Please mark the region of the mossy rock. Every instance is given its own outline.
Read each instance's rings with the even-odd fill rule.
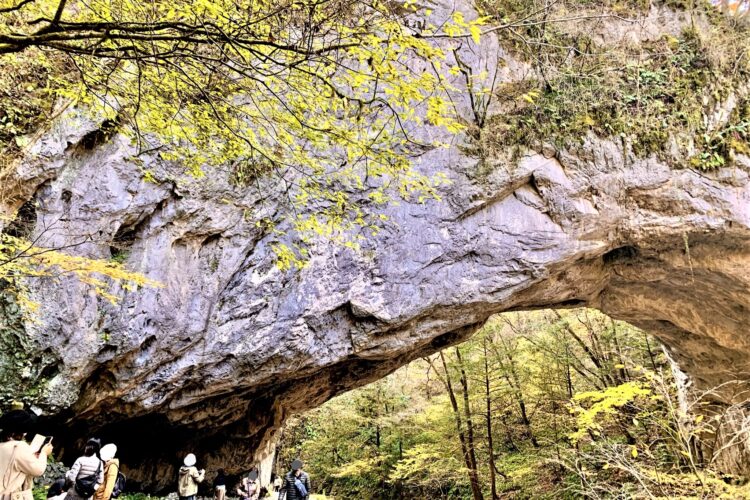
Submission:
[[[47,380],[41,375],[40,370],[42,364],[27,336],[20,307],[14,301],[12,295],[0,291],[0,410],[5,410],[11,407],[14,402],[20,402],[26,405],[35,405],[41,400]]]
[[[532,13],[539,7],[535,2],[521,3],[510,0],[485,0],[481,6],[488,14],[507,19],[521,19],[531,15],[531,21],[509,33],[499,32],[501,44],[534,68],[532,75],[518,82],[504,83],[495,89],[494,98],[502,111],[488,120],[476,143],[480,158],[485,158],[518,146],[540,150],[543,144],[552,144],[561,149],[573,148],[582,144],[591,133],[603,138],[622,137],[637,156],[655,155],[677,167],[691,166],[705,170],[729,164],[737,153],[749,150],[748,85],[750,78],[750,29],[716,13],[707,2],[688,6],[669,4],[672,9],[692,9],[693,22],[685,22],[680,34],[671,33],[634,44],[597,44],[580,29],[561,23],[543,23]],[[636,18],[649,13],[649,6],[640,2],[608,2],[594,4],[585,0],[568,0],[558,4],[559,16],[577,12],[582,16],[622,16],[624,10]],[[723,121],[714,124],[709,118],[731,98],[739,102],[734,113]]]

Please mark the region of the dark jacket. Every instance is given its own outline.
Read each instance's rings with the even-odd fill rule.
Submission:
[[[214,479],[213,484],[214,488],[221,486],[226,486],[227,482],[226,476],[222,474],[217,474],[216,478]]]
[[[307,473],[303,472],[300,475],[298,479],[303,483],[308,492],[308,496],[303,498],[299,494],[295,486],[295,480],[296,478],[293,471],[289,471],[285,476],[283,485],[281,491],[286,493],[285,497],[280,494],[280,498],[284,498],[286,500],[307,500],[311,491],[310,481]]]

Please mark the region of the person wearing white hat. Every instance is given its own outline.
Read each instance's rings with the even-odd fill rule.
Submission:
[[[196,458],[194,454],[190,453],[184,458],[184,465],[180,468],[178,484],[178,494],[182,500],[195,500],[198,490],[198,485],[204,480],[205,470],[203,469],[199,471],[195,466],[196,462]]]
[[[115,458],[117,450],[116,445],[110,443],[102,447],[99,453],[100,458],[104,464],[104,482],[94,495],[94,500],[110,500],[116,484],[120,466],[119,459]]]

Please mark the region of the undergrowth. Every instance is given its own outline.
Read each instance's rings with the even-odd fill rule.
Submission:
[[[78,77],[69,60],[60,54],[44,52],[32,48],[22,52],[7,54],[0,57],[0,199],[4,199],[14,187],[10,170],[21,155],[22,149],[32,140],[31,135],[43,129],[46,124],[52,121],[58,99],[57,92],[64,82]]]
[[[611,1],[594,5],[588,0],[568,0],[546,10],[537,2],[519,2],[515,0],[481,0],[481,9],[501,22],[523,21],[499,33],[505,49],[530,64],[531,70],[525,79],[496,86],[493,96],[502,111],[490,118],[478,138],[475,152],[486,157],[516,145],[541,150],[546,143],[559,148],[576,148],[590,133],[603,138],[618,138],[638,156],[656,155],[675,166],[684,166],[687,158],[691,166],[705,170],[729,164],[737,153],[749,154],[750,106],[747,83],[750,78],[750,29],[713,11],[707,2],[696,2],[695,7],[672,2],[667,8],[679,10],[670,17],[683,19],[681,29],[641,42],[633,38],[615,43],[600,38],[618,29],[637,29],[640,22],[655,22],[645,18],[651,9],[664,8],[639,1]],[[728,116],[717,116],[723,108],[729,110]],[[726,105],[733,99],[737,106]]]
[[[61,55],[39,51],[35,49],[28,49],[22,52],[3,55],[0,59],[0,142],[4,145],[19,145],[24,142],[19,137],[37,130],[43,120],[49,119],[53,111],[58,84],[64,79],[70,78],[72,69]]]

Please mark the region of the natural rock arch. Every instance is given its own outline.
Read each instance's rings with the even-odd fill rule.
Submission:
[[[748,318],[750,183],[746,165],[709,174],[669,168],[655,160],[630,157],[612,143],[591,140],[588,159],[563,153],[557,159],[531,154],[514,165],[495,164],[493,174],[479,181],[469,179],[460,166],[467,158],[440,157],[432,164],[450,165],[453,181],[443,202],[392,208],[393,224],[359,252],[323,244],[300,272],[279,272],[262,237],[242,220],[242,208],[217,201],[217,195],[197,185],[181,192],[141,182],[135,169],[122,159],[124,146],[116,141],[81,158],[77,175],[58,177],[38,191],[38,225],[75,216],[49,225],[48,241],[64,242],[95,227],[107,241],[124,227],[135,235],[127,260],[167,286],[126,294],[116,307],[105,304],[73,281],[40,283],[37,292],[44,305],[44,325],[26,325],[39,348],[53,355],[56,373],[48,385],[48,405],[67,406],[50,423],[67,426],[78,439],[93,431],[120,443],[124,463],[138,464],[130,475],[148,487],[167,487],[180,455],[190,450],[201,453],[209,467],[230,464],[239,469],[250,464],[288,414],[316,406],[338,393],[376,379],[415,358],[465,339],[494,312],[545,307],[591,306],[642,327],[662,339],[683,369],[701,386],[712,386],[742,375],[747,369],[748,346],[743,334]],[[92,243],[92,255],[103,249]]]
[[[169,487],[182,455],[190,450],[201,455],[206,466],[242,470],[263,454],[286,416],[318,405],[334,395],[383,376],[411,360],[467,338],[493,313],[545,307],[591,306],[642,327],[662,339],[682,368],[703,388],[743,376],[748,371],[750,344],[744,333],[750,316],[750,159],[739,154],[735,166],[704,173],[690,169],[674,169],[654,157],[637,157],[626,144],[589,137],[576,151],[528,152],[517,159],[499,155],[479,161],[455,149],[428,151],[415,166],[428,174],[445,173],[452,182],[443,188],[442,201],[402,204],[388,208],[391,220],[379,235],[355,251],[323,242],[313,246],[309,265],[300,271],[279,272],[270,246],[274,238],[255,223],[278,212],[282,198],[271,184],[263,194],[236,188],[217,170],[206,180],[180,180],[180,169],[148,156],[144,160],[162,183],[145,182],[140,166],[129,160],[133,146],[121,135],[88,148],[86,138],[100,126],[73,109],[30,149],[37,156],[18,167],[16,196],[4,199],[7,212],[33,198],[37,232],[46,246],[65,246],[91,236],[75,250],[93,257],[110,258],[113,247],[128,263],[166,287],[119,293],[123,299],[114,307],[72,279],[38,282],[33,292],[43,305],[41,324],[9,323],[2,328],[28,340],[39,355],[37,378],[44,378],[42,404],[67,461],[76,443],[93,432],[117,442],[132,479],[153,490]],[[497,44],[485,43],[479,53],[465,59],[480,67],[499,57]]]

